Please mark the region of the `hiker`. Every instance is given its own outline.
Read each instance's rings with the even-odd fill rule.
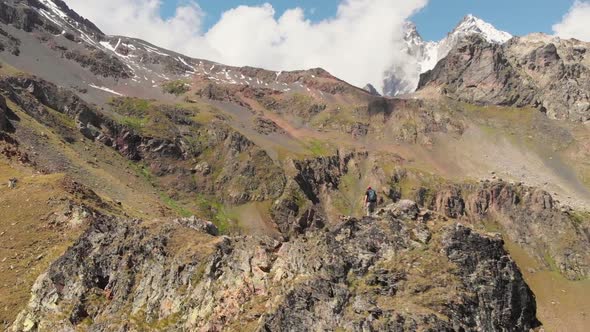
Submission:
[[[371,216],[375,209],[377,202],[377,195],[376,191],[369,186],[367,189],[365,196],[365,200],[364,201],[366,206],[367,212],[367,216]]]

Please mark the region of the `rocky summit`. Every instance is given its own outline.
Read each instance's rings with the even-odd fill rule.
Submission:
[[[358,89],[320,68],[286,71],[230,66],[169,51],[136,38],[108,35],[59,0],[0,1],[0,327],[8,331],[585,331],[590,324],[590,144],[587,43],[538,34],[514,37],[473,16],[468,16],[441,43],[424,43],[414,26],[407,23],[408,54],[415,57],[413,82],[401,81],[392,67],[389,90],[383,95],[372,84]],[[370,185],[378,196],[374,213],[367,213],[363,199]]]

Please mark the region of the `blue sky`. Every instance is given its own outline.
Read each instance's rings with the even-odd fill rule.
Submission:
[[[575,0],[430,0],[428,6],[416,15],[413,19],[424,38],[428,40],[438,40],[444,37],[461,19],[464,15],[471,13],[493,24],[498,28],[516,35],[522,35],[533,32],[540,32],[551,33],[551,26],[560,21]],[[203,0],[199,0],[198,3],[207,14],[205,21],[205,30],[217,22],[224,11],[242,5],[260,5],[266,2],[271,3],[279,16],[287,9],[297,6],[306,9],[306,18],[316,21],[333,16],[340,0]],[[163,0],[163,17],[171,15],[178,3],[185,0]]]

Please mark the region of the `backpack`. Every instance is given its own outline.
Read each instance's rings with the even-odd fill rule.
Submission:
[[[375,191],[376,190],[371,189],[367,191],[368,201],[374,203],[372,202],[377,202],[377,195]]]

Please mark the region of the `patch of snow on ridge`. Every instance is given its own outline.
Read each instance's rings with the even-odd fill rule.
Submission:
[[[186,66],[192,69],[193,70],[195,70],[194,66],[191,65],[186,62],[183,57],[178,57],[177,59]]]
[[[40,2],[50,9],[52,12],[59,16],[63,19],[67,19],[68,17],[68,15],[61,10],[53,1],[49,0],[40,0]]]
[[[169,54],[164,53],[153,47],[146,44],[142,44],[147,52],[152,53],[153,53],[164,56],[169,57]]]
[[[106,41],[103,41],[99,42],[104,48],[113,52],[116,53],[116,47],[114,47],[109,43],[111,42]],[[117,46],[119,45],[118,43]]]
[[[57,21],[53,16],[52,14],[43,9],[42,9],[38,12],[41,14],[46,18],[55,24],[63,29],[64,27],[62,23]]]
[[[89,84],[90,87],[107,92],[120,96],[124,96],[124,95],[108,88],[99,86],[93,84]]]

